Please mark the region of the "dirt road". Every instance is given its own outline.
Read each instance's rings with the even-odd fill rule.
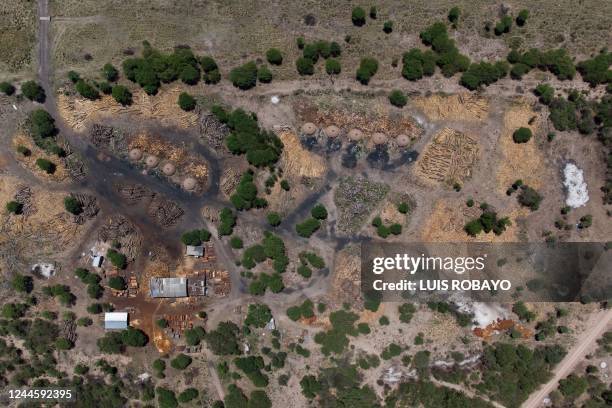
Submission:
[[[487,402],[493,406],[497,408],[505,408],[504,406],[497,402],[491,400],[487,397],[483,395],[477,394],[465,388],[460,385],[439,380],[432,377],[431,381],[435,384],[441,386],[449,388],[462,393],[466,395],[471,398],[476,398],[481,399]]]
[[[575,346],[571,349],[563,360],[557,366],[553,371],[553,378],[534,392],[526,402],[521,406],[524,408],[537,408],[541,406],[543,399],[551,393],[557,387],[559,380],[564,378],[572,372],[575,367],[585,356],[591,349],[596,340],[606,331],[610,329],[610,324],[612,320],[612,310],[606,310],[598,312],[590,317],[589,321],[583,333],[578,339]]]

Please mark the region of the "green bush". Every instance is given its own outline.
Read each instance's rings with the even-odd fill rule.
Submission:
[[[191,401],[198,397],[199,393],[197,389],[193,388],[187,388],[187,389],[180,393],[178,397],[178,402],[182,403],[186,403]]]
[[[545,105],[550,105],[554,97],[554,89],[548,84],[540,84],[535,88],[534,92],[539,98],[540,102],[544,104]]]
[[[352,11],[351,17],[352,23],[356,26],[362,26],[365,24],[366,18],[366,14],[363,8],[359,7],[355,7]]]
[[[91,100],[95,100],[99,98],[99,93],[97,89],[96,89],[92,86],[82,79],[79,79],[76,83],[76,89],[79,94],[85,98]]]
[[[311,209],[311,213],[312,217],[321,220],[327,219],[328,215],[328,213],[325,207],[321,204],[317,204]]]
[[[296,66],[297,70],[300,75],[312,75],[314,72],[314,65],[312,60],[308,58],[301,57],[296,60]]]
[[[319,220],[314,218],[310,218],[301,223],[296,225],[296,231],[301,237],[308,238],[315,232],[319,229],[321,225]]]
[[[211,236],[210,232],[205,229],[201,229],[195,230],[188,231],[182,234],[181,239],[182,243],[186,245],[194,246],[198,246],[202,244],[202,242],[207,242],[210,240]]]
[[[266,217],[268,222],[271,226],[279,226],[282,220],[280,214],[279,214],[275,212],[269,212]]]
[[[403,214],[407,214],[410,210],[410,206],[409,204],[405,202],[402,202],[398,204],[397,208],[399,212]]]
[[[361,59],[359,68],[357,70],[356,74],[356,78],[361,84],[367,85],[372,77],[375,75],[378,69],[378,61],[374,58],[369,57]]]
[[[80,75],[76,72],[72,70],[70,71],[69,71],[67,75],[69,80],[73,83],[75,84],[81,79]]]
[[[486,62],[475,63],[471,64],[467,70],[462,75],[460,79],[460,84],[465,87],[471,90],[475,90],[483,85],[487,86],[506,76],[508,72],[508,64],[504,61],[499,61],[494,64]]]
[[[407,98],[402,91],[398,90],[393,90],[389,95],[389,101],[392,105],[400,108],[404,107],[407,103]]]
[[[529,16],[529,11],[526,9],[522,9],[518,14],[517,18],[516,19],[516,24],[521,27],[524,26]]]
[[[46,97],[44,89],[40,85],[33,81],[26,81],[21,85],[21,90],[24,96],[30,100],[40,103],[44,103]]]
[[[387,34],[388,34],[392,33],[393,29],[393,21],[392,21],[388,20],[390,21],[385,21],[383,25],[383,31]]]
[[[532,137],[532,133],[530,129],[529,128],[521,127],[514,132],[512,137],[515,143],[524,143],[528,142],[531,138]]]
[[[194,85],[198,83],[200,79],[201,75],[200,70],[196,66],[189,64],[183,66],[180,70],[179,75],[179,79],[184,83],[190,85]]]
[[[49,113],[43,109],[36,109],[31,112],[29,116],[30,130],[35,141],[38,145],[41,139],[49,138],[53,136],[57,133],[57,129],[55,127],[55,121]]]
[[[195,98],[189,94],[185,92],[182,92],[179,96],[178,100],[178,104],[182,110],[187,111],[191,111],[195,108],[197,104]]]
[[[430,50],[424,52],[417,48],[414,48],[403,55],[403,61],[402,76],[411,81],[415,81],[420,79],[424,76],[430,76],[435,73],[436,61],[436,55]]]
[[[277,65],[281,65],[283,60],[282,54],[281,54],[280,50],[279,50],[275,48],[270,48],[266,53],[266,57],[267,61],[271,64]]]
[[[3,81],[4,82],[0,82],[0,92],[4,93],[5,95],[9,96],[13,95],[15,91],[15,87],[11,84],[9,82]]]
[[[233,69],[230,72],[230,80],[234,86],[239,88],[243,90],[247,90],[254,87],[256,85],[257,77],[257,66],[255,62],[251,61]]]
[[[9,213],[16,214],[21,214],[23,209],[23,204],[20,203],[16,201],[10,201],[6,203],[6,208]]]
[[[83,212],[83,208],[81,203],[75,198],[72,196],[68,196],[64,198],[64,206],[66,210],[67,211],[75,215],[77,215]]]
[[[235,249],[239,249],[243,248],[243,241],[241,238],[237,236],[233,236],[230,240],[230,246]]]
[[[590,59],[578,63],[576,68],[580,73],[583,80],[587,82],[592,86],[596,86],[599,84],[612,83],[612,77],[609,68],[612,63],[612,52],[608,52],[602,51],[600,54]]]
[[[455,27],[458,22],[460,15],[460,11],[459,7],[455,6],[456,7],[451,8],[449,12],[447,18],[448,16],[449,23],[450,21]]]
[[[499,36],[510,31],[512,24],[512,18],[509,16],[503,16],[500,21],[496,24],[495,29],[494,28],[495,35]]]
[[[336,59],[332,58],[330,58],[325,61],[325,65],[326,73],[330,75],[337,75],[341,73],[341,66],[340,62]]]
[[[108,63],[102,67],[102,72],[103,76],[107,81],[114,82],[118,79],[119,75],[118,71],[112,64]]]
[[[132,105],[132,95],[130,91],[124,86],[120,85],[116,85],[112,87],[111,94],[115,101],[119,103],[124,106]]]
[[[97,85],[99,90],[106,95],[111,95],[112,93],[112,87],[109,82],[103,81],[105,82],[98,83]]]
[[[55,164],[48,160],[43,158],[38,158],[36,161],[36,165],[42,170],[46,172],[48,174],[52,174],[55,172],[56,166]]]
[[[257,74],[257,79],[262,83],[269,83],[272,81],[273,77],[272,73],[269,69],[269,68],[265,66],[262,66],[258,69]]]

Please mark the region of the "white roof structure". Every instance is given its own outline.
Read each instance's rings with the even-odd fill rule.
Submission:
[[[92,266],[95,267],[101,267],[104,259],[103,256],[99,255],[98,255],[94,257],[92,261]]]
[[[106,312],[104,318],[105,330],[122,330],[128,327],[128,312]]]
[[[201,246],[192,246],[188,245],[186,248],[186,255],[196,257],[202,257],[204,254],[204,247],[200,245]]]
[[[151,297],[156,298],[170,298],[187,297],[187,278],[163,278],[155,277],[151,278],[149,287]]]

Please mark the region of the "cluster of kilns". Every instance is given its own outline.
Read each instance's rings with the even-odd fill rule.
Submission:
[[[150,170],[157,168],[166,176],[171,177],[175,175],[176,171],[176,166],[172,163],[166,160],[160,167],[160,159],[158,156],[151,154],[145,154],[140,148],[134,148],[129,151],[129,159],[133,162],[143,162],[146,168]],[[197,186],[197,181],[194,177],[187,176],[181,181],[181,185],[184,190],[191,191],[195,190]]]
[[[370,135],[370,139],[374,145],[384,145],[392,141],[394,141],[397,146],[402,147],[410,146],[410,138],[404,134],[400,134],[390,139],[385,133],[379,132],[375,132]],[[332,139],[337,138],[340,136],[342,132],[340,128],[334,125],[331,125],[320,129],[320,132],[322,135]],[[364,140],[364,132],[356,128],[351,128],[346,134],[346,135],[350,141],[357,142]],[[314,136],[319,130],[319,128],[313,123],[307,122],[302,125],[301,129],[301,133],[306,136]]]

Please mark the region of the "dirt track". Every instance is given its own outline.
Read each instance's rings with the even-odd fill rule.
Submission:
[[[575,346],[571,349],[563,360],[553,369],[554,377],[542,386],[534,393],[530,397],[522,406],[524,408],[537,408],[542,406],[543,399],[551,393],[557,386],[560,380],[571,374],[576,365],[589,353],[596,340],[606,331],[609,330],[612,319],[612,310],[603,310],[590,317],[588,325],[577,341]]]

